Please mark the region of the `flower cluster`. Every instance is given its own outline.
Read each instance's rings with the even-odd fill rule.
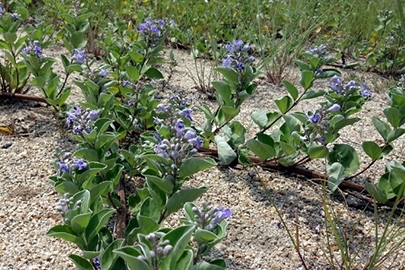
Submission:
[[[157,142],[154,147],[154,152],[158,155],[170,160],[172,163],[171,167],[167,169],[167,173],[166,178],[171,180],[175,179],[176,173],[178,168],[185,159],[193,155],[197,152],[196,148],[202,147],[202,141],[193,128],[187,126],[186,124],[192,122],[191,110],[187,107],[187,99],[171,98],[169,105],[160,104],[155,108],[162,118],[154,117],[155,121],[155,124],[166,130],[170,130],[170,135],[165,138],[161,138],[159,134],[154,135]]]
[[[189,220],[188,222],[193,224],[202,229],[204,229],[212,231],[222,220],[227,219],[231,216],[231,210],[228,208],[224,209],[212,207],[211,206],[209,202],[203,202],[202,204],[202,208],[200,209],[196,207],[193,207],[192,210],[195,215],[194,217],[194,221]]]
[[[81,106],[77,106],[70,112],[68,112],[68,116],[66,120],[67,126],[72,128],[73,133],[79,134],[83,131],[90,133],[90,129],[93,122],[98,118],[99,118],[99,112],[96,110],[88,110],[90,109],[82,110]]]
[[[247,44],[243,44],[245,43],[241,40],[234,40],[232,44],[227,44],[225,47],[229,54],[227,56],[222,62],[222,66],[225,67],[231,67],[235,69],[240,71],[244,70],[246,64],[247,64],[251,63],[255,61],[255,58],[249,54],[250,48],[251,47]]]
[[[157,45],[162,38],[166,35],[168,28],[174,25],[173,19],[168,22],[165,22],[165,21],[161,19],[157,20],[153,20],[152,18],[148,18],[138,26],[138,31],[136,31],[144,36],[145,40],[149,46],[153,46]]]
[[[84,50],[75,49],[73,50],[72,61],[75,62],[76,62],[80,64],[83,64],[85,60],[86,59]]]
[[[166,257],[171,253],[173,249],[173,245],[170,245],[170,241],[168,240],[161,241],[161,237],[159,234],[155,233],[151,233],[147,235],[146,234],[145,238],[151,245],[152,248],[147,255],[139,255],[138,258],[139,259],[149,263],[148,259],[146,258],[148,257],[152,259],[152,265],[156,267],[160,266],[159,265],[159,262]]]
[[[329,87],[339,95],[344,95],[346,96],[351,94],[355,92],[355,91],[359,91],[360,95],[366,98],[371,98],[371,92],[367,87],[366,83],[363,82],[360,86],[353,80],[352,80],[345,84],[344,81],[338,76],[336,75],[332,77],[331,81],[328,85]]]
[[[89,167],[87,163],[84,159],[80,158],[74,159],[72,163],[68,162],[57,161],[56,163],[58,167],[57,174],[59,176],[63,174],[64,173],[68,173],[72,170],[76,170],[76,169],[80,171],[83,170],[88,169]]]
[[[328,53],[327,46],[323,44],[311,48],[306,52],[312,55],[316,55],[321,58],[325,57],[327,54]]]
[[[23,48],[21,52],[24,54],[29,55],[27,54],[33,53],[38,57],[42,57],[42,50],[40,44],[38,40],[36,40],[31,43],[27,47]]]
[[[56,205],[56,210],[61,213],[63,214],[70,210],[70,196],[67,192],[59,201],[57,207]]]
[[[302,142],[308,142],[312,140],[321,144],[326,145],[326,137],[325,137],[328,133],[330,127],[330,123],[327,116],[331,113],[338,112],[342,109],[339,104],[334,104],[330,106],[320,106],[318,110],[313,113],[309,112],[307,115],[308,123],[305,129],[305,135],[303,136],[299,135],[297,131],[292,132],[292,135],[299,138]]]

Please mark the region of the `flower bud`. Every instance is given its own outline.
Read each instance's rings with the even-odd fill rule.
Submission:
[[[333,105],[327,109],[327,112],[335,112],[340,110],[341,108],[339,104],[335,104]]]
[[[166,256],[173,250],[173,246],[169,245],[166,245],[163,250],[163,255]]]

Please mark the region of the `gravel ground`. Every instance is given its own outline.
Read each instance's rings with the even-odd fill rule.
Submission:
[[[208,192],[196,203],[207,200],[218,206],[231,208],[232,215],[229,221],[228,236],[223,242],[217,245],[209,257],[215,258],[221,257],[226,260],[229,269],[304,269],[287,233],[287,227],[294,237],[298,231],[300,241],[301,253],[305,258],[309,269],[330,269],[327,252],[322,200],[324,192],[321,186],[308,179],[291,174],[263,170],[259,167],[231,168],[220,166],[198,174],[185,184],[188,186],[208,186]],[[7,124],[15,118],[18,136],[0,136],[0,269],[75,269],[66,255],[73,253],[81,254],[73,245],[44,235],[51,227],[62,222],[61,217],[55,209],[56,204],[59,198],[46,178],[55,173],[51,160],[52,153],[55,148],[73,149],[74,145],[66,136],[62,126],[55,119],[50,108],[31,102],[0,102],[0,124]],[[353,237],[350,246],[352,252],[359,252],[359,261],[362,265],[372,253],[374,237],[374,219],[372,211],[363,211],[361,203],[349,196],[345,198],[349,208],[341,199],[333,198],[328,201],[341,223],[340,227]],[[194,71],[194,63],[186,52],[174,51],[179,65],[173,72],[173,76],[166,88],[158,92],[160,98],[166,98],[176,95],[185,95],[193,98],[195,105],[206,104],[214,108],[215,104],[203,93],[193,88],[195,84],[190,76]],[[283,88],[271,85],[261,80],[255,96],[247,101],[238,118],[245,126],[251,124],[250,113],[259,108],[267,111],[275,109],[272,100],[283,95]],[[344,130],[343,141],[348,141],[358,150],[360,140],[374,140],[380,137],[372,127],[371,121],[367,120],[363,123]],[[374,93],[373,100],[368,103],[359,117],[368,119],[372,115],[381,115],[386,103],[384,93]],[[404,269],[405,250],[401,249],[396,253],[396,257],[385,262],[379,269]],[[377,163],[367,175],[372,180],[377,180],[384,169],[384,162]],[[403,160],[402,150],[403,138],[398,143],[397,151],[383,161],[395,159]],[[74,88],[70,101],[75,102],[80,96],[79,91]],[[387,212],[381,209],[379,227],[382,228]],[[316,103],[306,103],[299,107],[310,111]],[[339,262],[339,257],[336,243],[332,239],[331,246]],[[310,167],[321,171],[325,166],[321,163],[314,163]],[[291,81],[297,81],[297,71],[291,68]],[[180,212],[166,223],[174,225]],[[275,207],[277,207],[285,223],[282,223]],[[202,121],[202,114],[196,114],[197,121]],[[253,135],[255,131],[253,126],[247,131]],[[59,50],[55,49],[47,54],[57,54]],[[363,158],[362,167],[368,162],[367,158]],[[360,263],[352,269],[362,269]],[[354,179],[360,183],[365,179]],[[360,77],[369,75],[360,73]],[[156,84],[159,90],[162,84]]]

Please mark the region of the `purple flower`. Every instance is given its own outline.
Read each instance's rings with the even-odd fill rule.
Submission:
[[[241,40],[235,40],[234,39],[233,44],[238,51],[242,45],[243,47],[244,42]]]
[[[5,11],[0,5],[0,18],[2,18],[4,16],[5,12]]]
[[[98,110],[91,110],[88,114],[86,118],[87,119],[93,121],[97,119],[98,117],[99,119],[99,114]]]
[[[156,154],[166,159],[169,159],[169,155],[168,155],[167,151],[163,145],[164,145],[164,139],[161,143],[157,144],[154,146],[154,150],[155,154]]]
[[[334,75],[331,80],[331,82],[327,85],[338,94],[342,94],[343,91],[342,82],[339,76],[335,75]]]
[[[202,147],[202,142],[200,138],[200,137],[197,136],[193,138],[188,140],[191,145],[193,145],[193,147],[198,148]]]
[[[255,57],[251,56],[249,56],[246,60],[246,62],[254,62],[256,60]]]
[[[235,52],[235,48],[234,45],[230,44],[228,44],[225,46],[226,50],[228,50],[229,52],[233,52],[231,53]]]
[[[314,139],[315,141],[320,143],[324,145],[326,142],[326,138],[322,136],[321,137],[317,137]]]
[[[315,113],[308,117],[309,119],[312,123],[313,124],[315,125],[318,124],[321,118],[321,115],[319,113]]]
[[[10,14],[10,16],[13,20],[17,21],[15,20],[19,20],[19,18],[18,14],[14,13]]]
[[[99,77],[103,77],[111,75],[104,69],[101,69],[101,70],[98,74]]]
[[[191,118],[191,113],[190,109],[186,108],[184,109],[181,111],[180,110],[180,115],[182,115],[191,121],[193,121],[192,116]]]
[[[371,92],[369,89],[368,90],[365,82],[363,82],[360,89],[360,93],[363,97],[367,98],[371,98]]]
[[[349,81],[349,83],[347,83],[345,87],[346,91],[346,92],[350,92],[354,89],[360,88],[359,87],[355,81],[354,80],[350,80],[352,81]]]
[[[80,64],[84,63],[85,59],[85,54],[84,50],[75,49],[73,50],[72,61],[74,61]]]
[[[57,171],[57,175],[59,176],[64,173],[69,173],[70,170],[68,164],[63,162],[59,162],[59,160],[57,163],[58,167],[59,167]]]
[[[326,45],[322,44],[318,46],[316,46],[310,49],[306,52],[312,55],[317,55],[321,57],[327,54],[327,49]]]
[[[122,86],[125,87],[131,84],[128,80],[125,80],[122,82]]]
[[[183,122],[180,120],[178,120],[175,125],[174,128],[176,131],[176,135],[179,139],[181,137],[184,130],[185,130],[185,126]]]
[[[315,71],[315,75],[318,76],[322,74],[323,72],[324,71],[320,68]]]
[[[210,223],[207,227],[208,230],[212,230],[216,225],[222,221],[222,220],[227,219],[231,216],[231,210],[228,208],[223,210],[219,208],[214,214],[212,219]]]
[[[228,57],[224,59],[222,63],[222,66],[225,67],[230,67],[233,61],[233,58],[230,56],[226,56]]]
[[[38,57],[42,57],[42,49],[41,49],[39,41],[35,40],[32,44],[22,49],[21,52],[24,54],[28,54],[32,52]]]
[[[80,158],[75,160],[74,159],[73,166],[73,167],[79,169],[77,170],[81,170],[88,169],[89,168],[88,164],[83,160],[85,159]]]
[[[334,104],[326,110],[328,111],[326,112],[335,112],[340,110],[341,108],[339,104]]]
[[[98,257],[94,257],[96,258],[93,258],[93,262],[94,264],[97,268],[101,268],[101,265],[99,261]]]
[[[242,62],[238,61],[236,65],[236,69],[243,70],[244,68],[244,64]]]
[[[167,106],[166,106],[163,104],[159,104],[156,106],[156,110],[159,111],[164,112],[168,112],[168,110]]]

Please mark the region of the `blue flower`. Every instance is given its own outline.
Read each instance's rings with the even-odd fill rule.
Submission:
[[[84,50],[75,49],[73,50],[72,61],[74,61],[80,64],[84,63],[85,59],[85,54]]]
[[[230,52],[234,53],[235,51],[235,46],[231,44],[227,44],[225,47],[227,51],[228,50]]]
[[[32,44],[22,49],[21,52],[24,54],[28,54],[32,52],[38,57],[42,57],[42,50],[40,46],[39,41],[35,40]]]
[[[191,113],[190,109],[186,108],[184,109],[181,111],[180,110],[180,115],[182,115],[191,121],[193,121],[192,116],[191,118]]]
[[[98,74],[99,77],[103,77],[111,75],[104,69],[101,69],[101,70]]]
[[[321,118],[321,115],[319,113],[315,113],[308,117],[309,119],[312,123],[313,124],[315,125],[318,124]]]
[[[80,158],[73,161],[73,167],[79,169],[77,170],[81,170],[88,169],[89,168],[88,164],[83,160],[85,159]]]
[[[67,163],[61,162],[58,161],[57,163],[58,167],[59,167],[57,171],[57,175],[59,176],[63,173],[69,173],[70,171],[69,167]]]
[[[128,80],[125,80],[122,82],[122,86],[125,87],[131,84]]]
[[[225,67],[230,67],[233,61],[233,58],[231,56],[227,56],[227,58],[225,58],[222,62],[222,66]]]
[[[176,131],[176,135],[179,139],[181,137],[184,130],[185,130],[185,126],[183,122],[181,121],[183,120],[178,120],[175,125],[174,128]]]
[[[327,85],[338,94],[342,94],[343,90],[342,82],[339,76],[335,75],[334,75],[331,80],[331,82]]]
[[[10,16],[13,20],[17,21],[15,20],[19,20],[19,18],[18,14],[14,13],[10,14]]]
[[[367,88],[366,84],[367,83],[363,82],[360,88],[360,93],[363,97],[367,98],[371,98],[371,94],[372,95],[370,90],[368,89]]]
[[[238,61],[236,65],[236,69],[243,70],[244,68],[244,63],[239,61]]]
[[[334,104],[326,110],[328,111],[326,112],[335,112],[340,110],[341,108],[339,104]]]
[[[163,104],[159,104],[156,106],[156,110],[159,111],[164,112],[168,112],[168,110],[167,106],[166,106]]]
[[[212,219],[210,223],[207,227],[208,230],[212,230],[216,225],[222,221],[222,220],[227,219],[231,216],[231,210],[228,208],[223,210],[219,208],[214,214]]]
[[[98,257],[94,257],[96,258],[93,258],[93,262],[94,264],[97,268],[101,268],[101,265],[99,261]]]
[[[236,49],[237,50],[238,50],[243,46],[244,42],[241,40],[234,40],[233,43]]]
[[[98,118],[99,118],[99,114],[98,110],[91,110],[88,114],[86,118],[86,119],[94,121],[95,120]]]
[[[323,136],[319,137],[317,137],[314,139],[315,141],[320,143],[324,145],[325,143],[326,145],[326,138]]]

